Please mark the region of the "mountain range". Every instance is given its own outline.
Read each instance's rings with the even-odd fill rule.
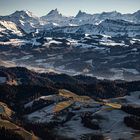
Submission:
[[[40,30],[44,29],[46,30],[51,28],[62,27],[67,26],[76,28],[77,25],[80,28],[84,25],[90,24],[92,30],[91,31],[92,34],[98,33],[99,34],[100,32],[103,33],[101,30],[101,27],[104,31],[104,26],[106,26],[106,23],[110,28],[111,24],[110,26],[111,23],[114,24],[120,29],[121,24],[122,26],[127,25],[127,26],[133,33],[135,28],[136,32],[134,35],[139,35],[140,23],[140,10],[132,14],[122,14],[118,12],[115,11],[111,12],[104,12],[100,14],[88,14],[84,12],[81,11],[80,10],[74,18],[73,16],[69,17],[64,16],[56,9],[51,11],[46,15],[41,17],[35,16],[32,12],[28,11],[17,11],[10,15],[4,16],[0,16],[0,21],[3,22],[5,21],[6,22],[10,21],[11,22],[20,28],[27,33],[33,32],[37,29]],[[126,32],[127,35],[127,29],[122,32]],[[6,24],[2,24],[1,22],[1,26]],[[12,26],[10,23],[9,24],[9,26]],[[100,29],[95,29],[95,28],[99,28]],[[85,33],[87,32],[85,31],[84,31]]]
[[[104,12],[100,14],[88,14],[79,10],[78,14],[74,17],[68,17],[64,16],[56,9],[51,11],[47,15],[40,17],[35,16],[32,12],[26,11],[17,11],[11,15],[5,16],[0,16],[0,59],[1,57],[0,65],[5,66],[23,66],[36,71],[43,72],[48,72],[52,71],[58,73],[66,73],[72,75],[80,74],[84,74],[101,78],[113,79],[134,80],[140,80],[140,69],[139,65],[140,55],[140,10],[132,14],[122,14],[115,11],[111,12]]]

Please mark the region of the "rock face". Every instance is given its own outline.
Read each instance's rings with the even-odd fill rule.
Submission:
[[[45,19],[49,21],[58,20],[62,18],[62,13],[61,15],[57,9],[54,10],[50,11],[47,15],[42,17],[42,19]]]

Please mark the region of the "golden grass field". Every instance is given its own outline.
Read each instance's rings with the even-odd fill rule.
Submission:
[[[73,104],[75,102],[71,101],[62,101],[64,102],[59,102],[54,108],[54,110],[52,111],[56,113],[61,111],[67,108]]]
[[[11,122],[7,120],[1,120],[0,118],[0,127],[4,127],[8,129],[11,129],[17,133],[21,135],[27,140],[41,140],[33,134],[27,131],[21,127],[18,126]]]
[[[70,91],[64,89],[60,89],[59,91],[59,95],[65,97],[66,98],[70,98],[74,101],[86,103],[86,102],[90,102],[92,99],[88,96],[80,96]]]
[[[1,114],[9,118],[10,118],[13,113],[14,115],[14,113],[5,103],[1,102],[0,103],[0,108],[4,111],[0,113]]]
[[[31,133],[27,131],[21,127],[20,127],[13,123],[8,120],[6,120],[0,119],[0,127],[4,127],[8,129],[11,129],[17,133],[21,135],[27,140],[39,140],[41,139],[37,137]],[[4,103],[0,102],[0,106],[3,112],[0,113],[1,114],[9,119],[11,119],[11,116],[14,112]]]

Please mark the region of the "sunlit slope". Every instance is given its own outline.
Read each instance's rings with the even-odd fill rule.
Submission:
[[[18,126],[13,123],[9,122],[11,121],[5,120],[1,120],[0,118],[0,127],[4,127],[8,129],[11,129],[15,132],[21,135],[26,139],[24,140],[41,140],[33,134],[27,131],[21,127]]]

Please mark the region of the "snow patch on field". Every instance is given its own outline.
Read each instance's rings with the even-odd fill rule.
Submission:
[[[73,39],[67,39],[68,42],[67,45],[77,45],[78,43],[78,41]]]
[[[17,61],[23,60],[27,60],[33,57],[33,55],[26,55],[18,59],[14,58],[11,60],[16,62]]]
[[[123,74],[123,70],[115,68],[113,68],[109,70],[114,73],[114,76],[111,78],[112,80],[117,79],[124,79]]]
[[[125,46],[125,47],[129,45],[127,45],[122,41],[121,43],[113,42],[115,41],[111,40],[111,36],[105,35],[104,34],[100,42],[101,45],[112,46]]]
[[[135,104],[140,106],[140,97],[139,99],[140,95],[140,91],[138,91],[130,93],[130,96],[125,96],[124,98],[127,100],[128,104]]]
[[[127,138],[125,139],[130,140],[132,139],[132,135],[133,129],[130,128],[125,125],[123,121],[124,117],[128,115],[128,114],[120,110],[114,110],[106,111],[108,110],[104,110],[100,112],[97,114],[101,116],[105,119],[100,120],[101,122],[100,124],[102,129],[102,133],[103,133],[108,137],[111,139],[116,140],[118,140],[120,138]]]
[[[62,44],[62,42],[54,40],[50,40],[52,39],[48,40],[48,42],[44,43],[43,46],[47,46],[48,47],[52,44],[58,44],[56,45]]]
[[[1,25],[5,28],[1,28],[0,31],[7,29],[11,31],[12,31],[13,34],[18,34],[16,35],[22,36],[23,35],[21,31],[17,28],[16,24],[10,21],[8,21],[0,20],[0,25]]]
[[[46,100],[55,101],[53,102],[58,102],[62,100],[62,97],[61,97],[57,95],[49,95],[47,96],[42,96],[24,105],[25,108],[30,107],[33,105],[34,101],[37,101],[41,99]]]
[[[94,130],[84,127],[83,124],[82,125],[81,120],[79,116],[77,116],[73,118],[74,119],[66,123],[63,127],[58,127],[60,128],[56,130],[58,134],[60,134],[62,136],[67,136],[69,138],[77,138],[75,139],[80,140],[81,135],[88,134],[88,133],[92,133],[93,131]]]
[[[69,26],[79,26],[76,24],[69,24]]]
[[[17,46],[21,46],[27,44],[25,43],[30,43],[30,41],[18,39],[10,39],[9,41],[5,42],[0,42],[0,45],[12,45],[16,47]]]
[[[124,71],[135,74],[136,75],[140,74],[139,73],[136,69],[127,69],[129,68],[125,69],[127,68],[123,68]]]
[[[44,62],[45,61],[47,60],[45,59],[39,59],[35,60],[35,62],[40,63]]]
[[[36,111],[32,113],[27,116],[28,120],[35,122],[47,122],[51,121],[51,120],[53,116],[52,114],[55,106],[55,104],[52,104],[48,106],[43,108],[40,110]]]
[[[108,40],[107,42],[100,42],[101,45],[112,46],[129,46],[124,44],[125,43],[119,43],[113,42]]]
[[[62,42],[54,40],[53,40],[48,43],[51,44],[53,43],[54,44],[62,44]]]
[[[0,84],[7,82],[6,81],[6,77],[0,77]]]
[[[34,45],[37,46],[41,45],[41,43],[37,42],[36,38],[33,38],[32,41],[33,47]]]

